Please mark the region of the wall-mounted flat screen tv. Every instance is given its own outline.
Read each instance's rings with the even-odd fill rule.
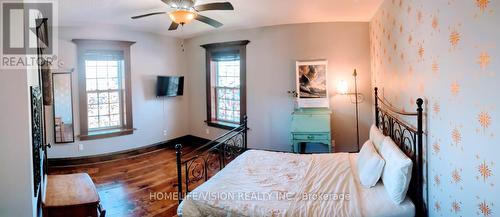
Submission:
[[[168,97],[181,96],[183,95],[184,77],[185,76],[158,76],[157,79],[157,90],[156,92],[158,97],[164,96]]]

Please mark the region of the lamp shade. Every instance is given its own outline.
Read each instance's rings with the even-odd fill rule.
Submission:
[[[197,15],[193,12],[188,10],[178,10],[170,13],[169,12],[169,16],[173,22],[180,24],[187,24],[191,22],[196,16]]]
[[[337,85],[337,92],[340,94],[347,94],[348,92],[348,83],[344,80],[340,80]]]

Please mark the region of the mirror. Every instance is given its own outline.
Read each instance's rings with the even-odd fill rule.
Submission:
[[[54,139],[55,143],[69,143],[74,142],[74,127],[73,114],[72,91],[72,76],[70,72],[66,72],[62,73],[52,73],[53,95],[53,107]]]

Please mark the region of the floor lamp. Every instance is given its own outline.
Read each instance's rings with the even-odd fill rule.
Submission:
[[[353,78],[354,76],[355,92],[355,103],[356,121],[356,127],[357,139],[357,143],[358,153],[360,149],[359,136],[359,116],[358,105],[359,101],[358,98],[357,80],[357,73],[356,69],[354,69]]]
[[[339,82],[338,87],[338,92],[342,95],[346,95],[353,96],[355,97],[354,101],[351,100],[355,105],[356,127],[357,143],[358,153],[360,149],[359,134],[359,104],[362,100],[364,96],[360,93],[358,93],[357,82],[357,71],[355,68],[354,71],[352,75],[354,78],[354,92],[348,92],[348,85],[346,81],[342,80]]]

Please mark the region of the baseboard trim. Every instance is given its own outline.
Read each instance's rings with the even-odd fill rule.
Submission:
[[[173,148],[177,144],[186,144],[201,145],[206,143],[211,140],[191,135],[186,135],[180,137],[157,143],[133,149],[103,154],[87,156],[80,157],[58,158],[49,158],[48,163],[49,167],[64,167],[98,163],[120,159],[121,159],[138,155],[166,148]]]

